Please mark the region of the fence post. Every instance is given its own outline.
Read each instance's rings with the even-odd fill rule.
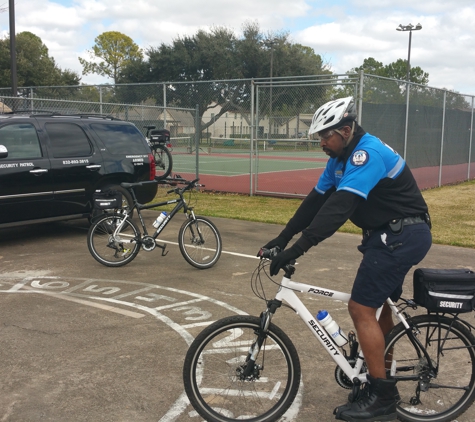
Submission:
[[[167,84],[163,83],[163,107],[164,125],[164,129],[167,129],[167,106],[166,89],[166,85]]]
[[[30,88],[30,104],[31,112],[34,112],[34,93],[33,88]]]
[[[100,113],[102,116],[103,112],[103,107],[102,102],[103,104],[102,91],[102,86],[99,86],[99,90],[100,102]]]
[[[361,125],[362,119],[362,111],[363,97],[364,89],[363,91],[364,85],[364,72],[362,69],[360,72],[359,88],[358,109],[357,118],[357,122],[360,126]]]
[[[195,144],[196,164],[196,178],[200,177],[199,176],[199,146],[200,132],[201,126],[200,128],[199,110],[199,106],[197,103],[195,111]]]
[[[468,167],[467,180],[470,180],[471,160],[472,145],[473,139],[473,130],[474,110],[474,99],[475,97],[472,97],[471,112],[471,118],[470,135],[469,148],[468,163]]]
[[[256,125],[256,121],[257,115],[255,115],[255,103],[254,105],[255,97],[255,90],[254,81],[252,78],[251,83],[251,95],[250,118],[251,123],[250,138],[250,189],[250,193],[249,191],[250,196],[253,196],[253,161],[254,141],[255,137],[254,136]]]
[[[442,125],[441,144],[440,157],[439,174],[439,178],[438,185],[440,188],[441,184],[442,171],[443,157],[444,135],[445,129],[445,124],[446,104],[446,97],[447,91],[444,90],[443,103],[443,108]]]
[[[406,86],[406,109],[405,124],[404,145],[403,157],[406,162],[407,148],[408,129],[409,121],[409,113],[410,93],[410,86],[409,81],[407,81]]]

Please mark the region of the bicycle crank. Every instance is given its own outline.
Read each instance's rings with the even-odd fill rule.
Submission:
[[[335,379],[339,386],[345,389],[350,389],[353,387],[353,383],[351,379],[347,376],[339,366],[337,366],[334,373]],[[357,360],[353,359],[348,359],[349,364],[350,364],[353,368]]]
[[[152,251],[155,249],[156,245],[155,240],[150,236],[144,236],[141,241],[142,243],[142,248],[146,251]]]

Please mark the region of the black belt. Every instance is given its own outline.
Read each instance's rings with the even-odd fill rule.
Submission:
[[[370,236],[374,230],[383,230],[389,228],[393,234],[400,234],[403,230],[404,226],[412,225],[416,224],[427,223],[431,228],[430,218],[428,214],[423,215],[406,217],[398,219],[394,219],[390,221],[378,229],[367,230],[363,230],[363,236]]]
[[[426,222],[425,218],[424,218],[420,216],[417,216],[413,217],[404,217],[402,220],[404,226],[410,225],[423,223]],[[391,220],[390,225],[392,221],[397,221],[395,220]]]

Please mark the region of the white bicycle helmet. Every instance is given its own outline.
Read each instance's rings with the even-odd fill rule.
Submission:
[[[311,125],[309,129],[309,135],[317,133],[327,129],[337,128],[342,124],[348,121],[355,121],[357,116],[355,104],[352,96],[330,101],[320,107],[314,114]]]

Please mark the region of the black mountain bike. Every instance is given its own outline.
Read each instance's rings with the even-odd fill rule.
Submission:
[[[181,253],[187,262],[198,269],[206,269],[212,267],[219,259],[222,249],[222,243],[220,234],[216,226],[207,218],[196,215],[184,196],[186,192],[192,193],[193,188],[198,187],[198,179],[191,181],[175,178],[157,182],[121,183],[121,186],[129,191],[133,199],[133,206],[125,211],[117,210],[94,220],[88,231],[87,240],[88,248],[91,254],[97,261],[106,266],[117,267],[130,263],[142,249],[149,252],[157,247],[162,249],[162,256],[166,255],[166,244],[160,244],[157,238],[172,218],[182,209],[187,218],[179,230],[178,237],[178,242]],[[178,198],[167,201],[152,203],[146,205],[138,203],[133,188],[146,183],[165,183],[186,185],[182,187],[174,187],[166,193],[176,193]],[[140,211],[170,204],[177,204],[155,230],[153,234],[149,234]],[[141,224],[142,232],[136,223],[132,220],[131,215],[135,209]]]

